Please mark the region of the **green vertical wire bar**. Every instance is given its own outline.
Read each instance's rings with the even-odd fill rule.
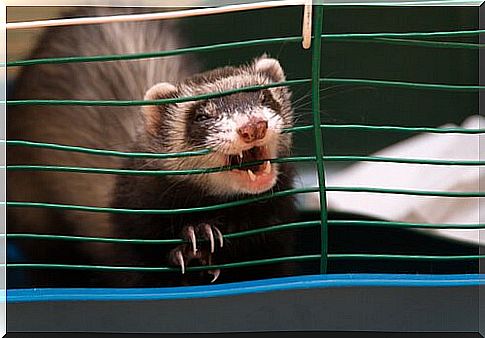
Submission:
[[[320,88],[319,83],[321,63],[321,38],[323,27],[323,5],[314,5],[314,19],[313,26],[314,26],[312,54],[312,105],[315,143],[316,161],[318,174],[319,190],[320,204],[321,226],[321,250],[320,271],[322,274],[327,272],[327,263],[328,233],[326,195],[323,155],[323,147],[320,112]]]

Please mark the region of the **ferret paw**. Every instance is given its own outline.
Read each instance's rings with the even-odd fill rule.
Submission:
[[[186,267],[193,261],[197,261],[201,266],[212,265],[212,258],[215,248],[216,240],[220,248],[222,248],[224,243],[222,234],[218,228],[205,223],[194,226],[185,226],[182,232],[182,237],[191,244],[182,244],[173,249],[170,253],[169,258],[169,263],[180,267],[182,274],[185,274]],[[206,273],[212,276],[211,283],[217,280],[220,274],[219,268],[214,270],[207,270]],[[199,248],[197,244],[197,239],[203,239],[207,241],[209,245],[201,245]]]
[[[212,254],[207,250],[203,248],[198,249],[194,253],[192,245],[183,244],[178,246],[171,251],[169,255],[169,262],[171,265],[180,266],[182,275],[186,273],[186,268],[191,262],[196,261],[198,262],[197,266],[205,266],[212,265]],[[211,276],[210,284],[214,282],[218,279],[221,270],[217,269],[210,270],[200,271],[199,275],[202,276],[207,274]],[[199,280],[201,279],[195,278],[193,280]],[[207,278],[203,278],[204,280]]]

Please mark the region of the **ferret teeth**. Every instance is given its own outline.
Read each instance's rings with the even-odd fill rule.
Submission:
[[[247,172],[249,176],[249,177],[253,182],[256,181],[256,177],[257,178],[255,174],[250,170],[248,168]]]
[[[243,157],[243,155],[242,151],[239,155],[240,159],[244,158]]]
[[[264,168],[263,170],[265,174],[269,174],[271,171],[271,165],[270,161],[265,161],[264,164]]]

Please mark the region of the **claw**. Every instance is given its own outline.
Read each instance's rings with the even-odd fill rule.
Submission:
[[[185,272],[185,268],[184,259],[181,251],[177,251],[176,254],[176,258],[178,262],[181,267],[182,274],[186,273]]]
[[[210,252],[213,253],[214,253],[214,236],[212,231],[212,227],[209,224],[205,224],[204,227],[205,233],[208,238],[208,239],[210,242]]]
[[[217,238],[218,238],[221,249],[223,246],[223,237],[221,232],[218,228],[214,226],[213,228],[216,233]]]
[[[215,282],[218,278],[220,274],[220,269],[215,269],[217,270],[209,270],[208,273],[214,276],[212,280],[209,282],[211,283]]]
[[[191,225],[187,230],[191,241],[194,255],[196,254],[197,250],[196,237],[194,228]]]

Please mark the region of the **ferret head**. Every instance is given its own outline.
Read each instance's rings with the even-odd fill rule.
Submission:
[[[177,152],[210,149],[210,153],[206,155],[169,159],[161,162],[164,169],[187,169],[219,167],[263,160],[264,164],[214,173],[180,176],[171,176],[175,179],[189,180],[211,194],[220,195],[259,194],[270,189],[277,183],[279,174],[279,165],[267,160],[288,155],[291,147],[291,135],[282,133],[283,129],[293,126],[293,112],[291,107],[289,90],[284,86],[237,93],[204,100],[144,107],[145,126],[152,147],[160,147],[156,151]],[[179,84],[160,83],[149,89],[145,96],[146,100],[194,96],[204,94],[221,92],[251,86],[264,85],[285,81],[284,72],[277,60],[264,56],[255,60],[251,64],[238,67],[225,67],[197,75]]]

